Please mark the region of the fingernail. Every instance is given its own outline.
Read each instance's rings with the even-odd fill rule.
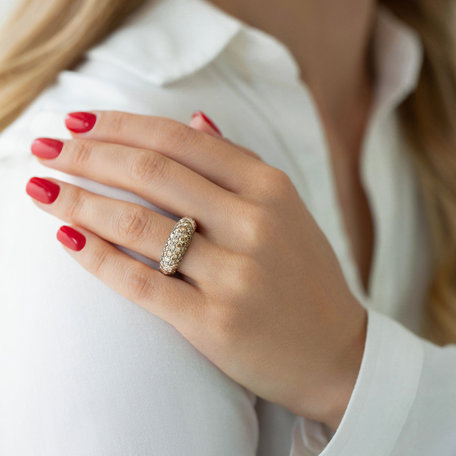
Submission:
[[[57,234],[57,238],[62,244],[71,249],[76,251],[80,251],[84,247],[86,243],[86,239],[84,235],[69,226],[64,225],[58,230]]]
[[[204,121],[210,125],[216,132],[222,136],[222,134],[218,127],[215,124],[210,118],[201,111],[197,111],[192,114],[192,118],[193,118],[199,115],[200,116],[204,119]]]
[[[49,204],[54,202],[59,194],[60,188],[57,184],[48,180],[36,177],[32,177],[28,182],[26,186],[26,191],[28,195],[42,203]]]
[[[31,149],[32,153],[40,158],[49,159],[53,159],[57,157],[60,153],[63,147],[63,142],[61,141],[49,138],[37,138],[32,142]]]
[[[68,129],[73,132],[78,133],[84,133],[90,131],[93,127],[96,121],[96,115],[92,113],[86,112],[72,112],[66,115],[65,124]]]

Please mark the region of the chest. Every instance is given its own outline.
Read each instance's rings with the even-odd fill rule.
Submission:
[[[330,155],[329,171],[334,182],[336,200],[340,210],[342,226],[349,244],[349,248],[358,274],[363,291],[367,296],[370,292],[370,276],[374,251],[375,239],[375,227],[371,207],[362,180],[360,170],[360,158],[359,153],[350,153],[337,147],[334,140]]]

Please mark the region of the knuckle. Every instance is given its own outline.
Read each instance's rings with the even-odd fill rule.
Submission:
[[[288,193],[293,187],[292,181],[287,173],[277,168],[273,168],[271,180],[273,188],[277,189],[282,193]]]
[[[230,304],[237,301],[238,296],[244,296],[252,290],[252,287],[259,283],[261,273],[260,266],[255,257],[249,254],[241,253],[232,253],[229,257],[225,257],[224,265],[219,272],[218,284],[221,280],[226,291],[226,299]]]
[[[124,132],[126,124],[126,118],[123,112],[119,111],[107,111],[103,113],[104,120],[106,125],[109,125],[110,130],[115,132],[116,136],[122,136]]]
[[[206,326],[211,332],[216,340],[223,343],[228,343],[233,339],[238,327],[237,322],[239,318],[235,310],[235,305],[231,306],[230,302],[226,302],[219,305],[212,305],[206,308]]]
[[[165,128],[161,129],[162,133],[166,135],[168,139],[172,138],[175,147],[184,148],[194,143],[196,139],[196,131],[191,127],[176,121],[169,121],[169,120],[165,122]]]
[[[256,251],[257,248],[262,248],[266,242],[270,239],[270,228],[272,221],[270,216],[266,208],[252,204],[250,204],[244,211],[242,219],[242,226],[243,234],[242,239],[246,242],[246,246]]]
[[[102,276],[105,269],[106,264],[108,260],[108,249],[104,248],[100,248],[93,251],[91,262],[91,271],[94,275],[98,276]]]
[[[253,295],[255,286],[261,283],[260,278],[261,271],[257,262],[249,255],[231,253],[226,259],[226,263],[220,271],[217,280],[217,287],[223,289],[223,295],[214,301],[207,302],[204,307],[205,317],[207,328],[210,328],[215,339],[222,343],[236,343],[245,329],[245,324],[246,306],[249,301],[249,296]]]
[[[236,290],[241,296],[245,296],[252,288],[256,284],[260,283],[260,269],[258,264],[254,258],[248,255],[242,255],[237,258],[236,264],[233,269],[233,273],[231,278],[232,282],[231,284],[232,289]]]
[[[127,289],[128,294],[131,298],[135,302],[147,300],[151,300],[156,292],[156,284],[153,283],[152,278],[150,273],[145,270],[145,268],[141,267],[134,266],[126,270],[125,274],[125,278]]]
[[[274,200],[281,199],[290,193],[294,187],[288,174],[277,168],[266,165],[261,172],[259,172],[255,184],[261,195],[262,199],[269,200]]]
[[[76,222],[83,216],[84,209],[86,202],[83,191],[75,187],[69,187],[69,191],[66,200],[69,202],[65,206],[63,210],[63,216],[65,220]]]
[[[166,178],[166,160],[161,154],[148,151],[134,153],[131,160],[130,169],[130,177],[134,182],[143,183],[148,183],[152,181],[159,182]]]
[[[115,231],[121,240],[134,241],[138,241],[144,238],[147,234],[150,222],[150,218],[146,209],[140,208],[132,208],[134,209],[123,210],[118,217],[115,223]]]
[[[90,160],[92,154],[93,146],[92,142],[84,140],[78,140],[76,139],[72,141],[73,145],[71,153],[72,161],[76,168],[83,169],[87,166]]]

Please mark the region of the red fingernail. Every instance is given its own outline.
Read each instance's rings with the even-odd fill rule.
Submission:
[[[196,117],[198,115],[202,117],[205,121],[207,123],[219,134],[222,135],[221,131],[219,129],[211,119],[201,111],[197,111],[192,114],[192,118]]]
[[[57,234],[57,238],[62,244],[71,249],[76,251],[80,251],[84,247],[86,243],[86,239],[84,235],[69,226],[64,225],[58,230]]]
[[[36,177],[32,177],[28,182],[26,186],[26,191],[28,195],[42,203],[49,204],[54,202],[59,194],[60,188],[57,184],[48,180]]]
[[[60,153],[63,147],[63,142],[61,141],[49,138],[36,138],[31,145],[31,149],[32,153],[40,158],[49,159],[53,159],[57,157]]]
[[[85,112],[72,112],[66,115],[65,124],[68,129],[73,132],[78,133],[84,133],[90,131],[93,127],[96,121],[96,117],[93,113]]]

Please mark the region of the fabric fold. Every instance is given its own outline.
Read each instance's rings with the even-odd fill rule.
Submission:
[[[394,320],[368,308],[368,323],[365,349],[358,377],[341,423],[331,439],[326,442],[322,439],[323,432],[320,426],[317,438],[314,432],[316,426],[303,426],[303,418],[297,418],[293,432],[293,444],[290,456],[306,456],[318,454],[322,456],[356,456],[360,455],[379,456],[387,456],[391,453],[412,406],[419,385],[423,362],[423,344],[419,337]]]

